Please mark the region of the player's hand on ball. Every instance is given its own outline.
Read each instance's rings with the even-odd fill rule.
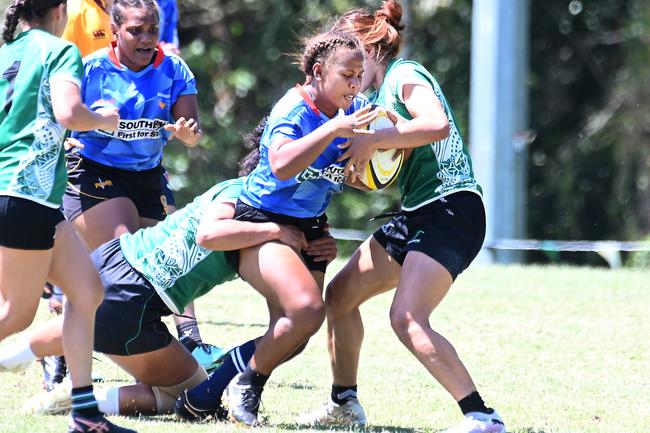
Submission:
[[[343,109],[339,109],[338,115],[331,120],[335,128],[335,131],[338,137],[352,137],[359,134],[371,134],[375,131],[369,131],[366,126],[378,116],[378,109],[372,110],[372,105],[368,105],[347,116]]]
[[[349,139],[345,144],[338,147],[347,149],[338,159],[338,161],[343,161],[347,159],[345,167],[345,174],[350,182],[354,182],[356,178],[364,173],[365,168],[376,150],[375,143],[375,138],[371,135],[360,135]]]
[[[165,130],[172,132],[172,136],[182,141],[189,146],[194,146],[202,136],[202,132],[197,122],[192,118],[188,119],[181,117],[172,124],[168,124],[164,126]]]

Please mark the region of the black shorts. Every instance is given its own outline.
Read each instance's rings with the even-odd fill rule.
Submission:
[[[484,207],[480,196],[472,192],[458,192],[437,200],[423,207],[410,212],[401,211],[372,235],[394,259],[402,265],[409,251],[419,251],[434,259],[448,270],[454,280],[462,271],[468,267],[480,250],[484,241],[486,224]]]
[[[128,197],[135,205],[140,217],[163,220],[168,213],[167,209],[169,205],[175,205],[175,201],[167,180],[166,171],[162,165],[149,170],[137,171],[125,170],[103,165],[83,157],[77,152],[67,152],[66,158],[68,174],[68,182],[63,201],[64,212],[67,219],[71,221],[85,211],[102,202],[113,198]]]
[[[303,232],[307,241],[318,239],[324,236],[324,228],[327,222],[327,217],[324,213],[322,216],[314,218],[298,218],[275,213],[258,209],[248,205],[237,200],[234,219],[237,220],[255,222],[272,222],[280,224],[292,225]],[[311,271],[320,271],[324,273],[327,267],[327,261],[315,262],[312,257],[303,250],[301,254],[305,262],[307,268]],[[226,256],[230,265],[238,265],[238,251],[232,252],[226,252]],[[238,270],[238,267],[233,268]]]
[[[151,284],[125,260],[120,247],[119,239],[114,239],[102,245],[92,253],[91,258],[100,276],[104,289],[104,299],[96,311],[94,350],[104,353],[123,356],[149,352],[163,348],[170,344],[173,339],[161,317],[171,315],[172,311],[167,307]]]
[[[0,245],[10,248],[28,250],[50,250],[54,245],[56,226],[65,219],[60,209],[51,208],[27,199],[2,195],[0,199]]]

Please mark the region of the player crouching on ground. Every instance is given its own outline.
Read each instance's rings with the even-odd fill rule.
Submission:
[[[234,204],[239,196],[244,181],[240,178],[218,184],[155,226],[139,230],[103,244],[91,256],[99,272],[105,291],[104,299],[97,312],[95,350],[102,352],[136,379],[140,383],[111,389],[97,395],[100,410],[106,414],[162,414],[172,412],[177,398],[184,389],[192,388],[208,377],[205,371],[190,354],[168,331],[160,317],[182,311],[186,305],[218,285],[236,277],[237,264],[229,261],[223,251],[249,247],[265,241],[277,240],[295,248],[305,248],[321,260],[332,261],[336,254],[336,247],[332,238],[327,235],[308,244],[302,233],[291,227],[272,223],[258,223],[230,220],[234,213]],[[0,366],[26,364],[37,357],[61,353],[60,320],[54,319],[18,342],[19,348],[0,351]],[[246,173],[255,166],[257,149],[253,149],[252,156],[245,158],[242,170]],[[19,361],[10,354],[21,354]],[[256,140],[257,134],[251,134],[250,139]]]

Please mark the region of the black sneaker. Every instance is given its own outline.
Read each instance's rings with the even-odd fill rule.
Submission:
[[[79,416],[72,416],[69,424],[68,433],[138,433],[134,430],[120,427],[107,420],[104,416],[100,416],[92,418],[87,418]]]
[[[254,426],[258,424],[258,413],[261,402],[261,395],[263,391],[263,387],[245,383],[239,383],[240,373],[231,381],[228,387],[228,399],[230,414],[230,418],[235,421],[250,426]]]
[[[190,402],[187,394],[187,390],[185,390],[176,401],[174,411],[177,418],[181,420],[198,422],[210,420],[223,421],[227,420],[228,416],[228,412],[221,403],[220,399],[217,400],[216,407],[207,409],[198,408]]]
[[[62,383],[67,373],[67,367],[65,359],[63,356],[46,356],[40,361],[43,368],[44,379],[43,380],[43,385],[46,391],[52,391],[56,385]]]

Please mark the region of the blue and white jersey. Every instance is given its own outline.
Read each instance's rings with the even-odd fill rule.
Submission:
[[[345,178],[344,170],[345,162],[337,162],[338,158],[345,152],[337,147],[346,141],[346,138],[337,138],[331,142],[325,150],[310,166],[294,177],[287,180],[280,180],[273,174],[269,163],[268,154],[270,145],[277,140],[285,141],[298,139],[307,135],[331,119],[319,111],[299,86],[288,91],[276,104],[270,114],[260,144],[260,160],[258,166],[248,177],[240,200],[249,205],[259,209],[299,218],[311,218],[323,215],[334,192],[341,192]],[[369,103],[364,96],[358,95],[354,100],[352,106],[346,111],[346,115],[353,113]]]
[[[92,110],[102,107],[113,106],[119,109],[120,120],[116,131],[111,132],[100,130],[75,132],[71,135],[84,143],[84,148],[80,150],[81,155],[96,162],[109,166],[132,171],[140,171],[150,169],[160,165],[163,149],[171,134],[163,129],[164,125],[174,122],[172,108],[180,96],[197,93],[194,75],[182,59],[174,55],[165,55],[162,50],[158,49],[154,62],[142,70],[135,72],[120,64],[115,54],[114,47],[104,50],[100,50],[84,58],[84,78],[82,84],[82,101]]]

